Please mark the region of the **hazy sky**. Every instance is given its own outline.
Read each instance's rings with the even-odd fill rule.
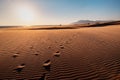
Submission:
[[[119,20],[120,18],[120,0],[0,0],[0,25],[39,25],[56,24],[68,24],[74,22],[78,20],[114,20]]]

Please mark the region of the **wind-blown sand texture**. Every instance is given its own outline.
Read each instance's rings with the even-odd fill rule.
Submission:
[[[5,80],[19,79],[36,80],[119,80],[120,78],[120,25],[110,25],[106,27],[93,27],[76,29],[48,30],[38,30],[34,29],[22,30],[13,30],[1,29],[0,32],[0,79]]]

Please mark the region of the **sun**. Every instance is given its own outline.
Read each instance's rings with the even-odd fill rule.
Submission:
[[[26,21],[30,21],[34,20],[34,14],[29,10],[24,8],[22,9],[21,9],[17,12],[19,12],[19,16],[22,20]]]
[[[19,8],[18,8],[17,12],[20,19],[27,22],[32,21],[34,21],[35,17],[35,15],[33,11],[27,7],[21,7]]]
[[[20,24],[27,25],[32,25],[36,23],[38,19],[38,15],[39,17],[38,13],[37,13],[35,8],[31,5],[26,5],[22,4],[20,5],[16,5],[14,8],[15,15]]]
[[[16,5],[13,5],[11,8],[11,10],[14,10],[12,11],[14,16],[15,16],[16,20],[18,23],[18,24],[26,26],[27,25],[33,25],[38,24],[38,23],[40,19],[40,13],[42,12],[39,12],[37,7],[35,7],[37,6],[31,3],[22,3],[24,4],[20,3],[16,3]]]

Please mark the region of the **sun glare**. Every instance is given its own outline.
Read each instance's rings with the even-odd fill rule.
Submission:
[[[18,21],[24,25],[32,25],[36,23],[34,22],[36,22],[38,17],[36,16],[38,16],[35,8],[31,5],[25,5],[23,4],[19,5],[19,4],[15,6],[17,7],[14,7],[15,14],[17,18],[17,20],[20,20]]]
[[[18,16],[19,16],[21,20],[29,22],[27,21],[33,21],[35,18],[34,14],[35,15],[33,12],[33,11],[26,7],[21,7],[19,8],[18,9]]]
[[[34,19],[34,14],[28,9],[23,8],[17,11],[20,13],[18,13],[20,18],[25,21],[30,21]]]

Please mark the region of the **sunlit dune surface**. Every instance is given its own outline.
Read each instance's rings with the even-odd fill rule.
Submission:
[[[102,27],[90,27],[71,29],[49,29],[45,28],[47,29],[42,30],[38,28],[29,28],[7,29],[0,29],[0,79],[3,80],[9,80],[16,79],[14,80],[23,79],[31,80],[29,79],[38,80],[115,80],[120,79],[120,25],[108,25],[106,26],[102,25]],[[58,26],[61,27],[63,26]]]

